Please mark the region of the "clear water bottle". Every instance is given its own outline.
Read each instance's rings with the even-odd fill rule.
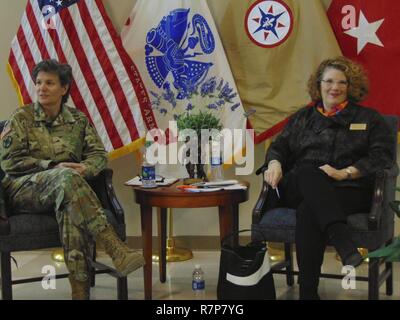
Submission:
[[[151,141],[146,141],[145,146],[145,148],[143,152],[142,167],[142,187],[147,188],[153,188],[157,187],[156,180],[156,175],[155,164],[150,163],[147,158],[147,151],[150,147],[151,145]]]
[[[224,180],[223,169],[223,165],[221,153],[220,144],[218,141],[212,141],[211,146],[210,170],[210,172],[209,181],[214,182],[218,181],[222,181]]]
[[[204,300],[205,298],[205,284],[204,273],[200,265],[196,264],[194,270],[192,274],[192,289],[195,295],[195,299],[198,300]]]
[[[214,182],[219,181],[223,181],[224,179],[222,164],[222,157],[218,156],[220,157],[211,157],[210,164],[210,174],[209,181]]]

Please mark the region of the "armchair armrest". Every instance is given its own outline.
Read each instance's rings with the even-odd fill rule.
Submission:
[[[267,170],[267,165],[265,162],[261,167],[256,170],[255,174],[258,175],[262,173],[264,173],[265,170]]]
[[[10,226],[6,210],[3,187],[2,186],[0,182],[0,235],[8,235],[10,232]]]
[[[385,180],[385,174],[382,170],[376,174],[374,190],[372,199],[372,203],[370,212],[368,216],[368,229],[372,231],[373,230],[378,230],[382,214],[383,206],[383,196]]]
[[[89,185],[90,185],[96,194],[102,204],[103,208],[110,210],[114,215],[116,219],[119,224],[124,224],[124,212],[120,203],[115,194],[112,182],[113,173],[112,169],[107,168],[102,170],[98,175],[88,180]]]
[[[382,219],[383,210],[385,205],[385,199],[392,198],[394,199],[394,195],[397,175],[398,175],[398,168],[396,164],[392,168],[379,171],[376,175],[375,184],[372,202],[371,210],[368,216],[368,230],[378,230]],[[391,195],[388,194],[391,193]]]
[[[262,183],[262,188],[252,213],[252,223],[254,224],[258,224],[261,219],[262,215],[265,210],[268,191],[268,185],[265,181],[262,174],[263,185]],[[266,167],[262,167],[258,170],[257,171],[257,175],[264,172],[267,168]]]

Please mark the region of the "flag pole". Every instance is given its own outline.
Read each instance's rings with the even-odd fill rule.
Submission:
[[[175,247],[175,240],[173,237],[173,213],[171,208],[168,209],[168,234],[166,252],[166,262],[177,262],[189,260],[193,258],[193,254],[190,249],[184,248]],[[153,262],[159,262],[159,254],[158,252],[154,254],[153,253],[152,258]]]

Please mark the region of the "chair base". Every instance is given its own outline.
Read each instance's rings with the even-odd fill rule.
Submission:
[[[374,258],[370,258],[368,268],[368,276],[356,276],[355,281],[364,281],[368,282],[368,300],[379,300],[379,289],[384,282],[386,283],[386,295],[391,296],[393,293],[393,262],[385,262],[381,259]],[[292,286],[294,282],[294,275],[298,275],[299,271],[294,271],[293,266],[293,251],[290,243],[285,243],[285,260],[278,263],[271,267],[271,272],[274,274],[282,274],[286,275],[288,286]],[[322,273],[319,278],[343,279],[343,274],[334,274]],[[380,267],[383,263],[385,265],[385,269],[380,273]]]
[[[1,284],[2,300],[13,300],[12,289],[12,285],[42,281],[44,277],[36,277],[14,280],[12,280],[11,265],[11,256],[10,252],[1,252]],[[94,284],[94,279],[96,274],[108,274],[116,278],[117,278],[117,300],[128,300],[128,285],[126,276],[122,276],[113,268],[98,262],[93,261],[91,270],[92,270],[90,278],[91,278],[91,284]],[[69,273],[64,274],[55,275],[55,279],[60,279],[69,277]]]

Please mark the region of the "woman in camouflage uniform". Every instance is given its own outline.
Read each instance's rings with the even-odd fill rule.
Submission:
[[[103,145],[96,131],[82,112],[65,104],[68,100],[73,71],[69,65],[59,63],[55,60],[45,60],[36,65],[32,73],[38,97],[36,102],[19,108],[15,111],[6,125],[1,136],[1,166],[6,175],[2,182],[9,202],[14,211],[21,213],[28,211],[29,213],[55,211],[63,246],[66,265],[70,273],[69,279],[71,284],[73,299],[89,299],[88,259],[95,239],[103,245],[107,253],[112,257],[115,267],[121,274],[126,275],[145,264],[142,255],[129,249],[118,237],[104,215],[104,211],[97,197],[85,179],[97,175],[107,165],[107,155]]]

